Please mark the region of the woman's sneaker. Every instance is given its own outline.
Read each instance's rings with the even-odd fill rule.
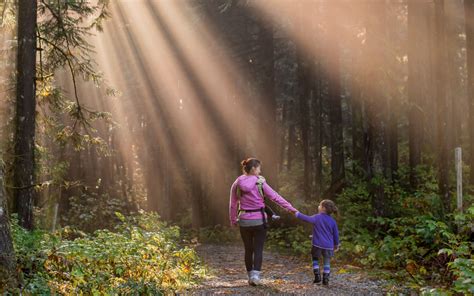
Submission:
[[[248,284],[252,286],[256,285],[255,284],[253,281],[253,271],[254,270],[250,271],[247,272],[248,276]]]
[[[253,286],[261,285],[260,272],[261,271],[251,270],[250,273],[249,284]]]

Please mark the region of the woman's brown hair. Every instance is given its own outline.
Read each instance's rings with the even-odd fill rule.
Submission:
[[[241,164],[243,172],[248,173],[246,174],[250,173],[251,169],[255,167],[257,167],[261,165],[261,161],[255,158],[247,158],[241,162]]]

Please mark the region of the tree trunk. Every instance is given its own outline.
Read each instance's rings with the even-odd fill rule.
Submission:
[[[422,151],[422,155],[425,154],[429,157],[426,159],[422,159],[422,163],[429,165],[433,165],[429,158],[438,154],[438,123],[437,104],[433,103],[433,99],[436,103],[437,90],[436,83],[436,66],[437,62],[436,51],[435,49],[437,45],[436,34],[435,6],[434,1],[430,1],[424,9],[427,15],[427,28],[423,35],[427,40],[426,59],[421,66],[423,69],[423,75],[426,76],[426,86],[422,103],[420,107],[424,115],[424,141]]]
[[[202,186],[201,181],[201,172],[196,179],[191,180],[192,185],[190,194],[191,204],[191,212],[192,228],[195,230],[199,230],[203,225],[203,199],[204,199]]]
[[[287,171],[291,171],[293,163],[293,160],[295,152],[296,130],[296,123],[295,125],[296,117],[296,108],[294,100],[290,100],[288,108],[289,120],[288,118],[289,123],[288,130],[288,140],[287,161]]]
[[[312,112],[314,119],[313,136],[313,146],[314,172],[313,176],[314,182],[314,194],[317,199],[322,193],[322,180],[323,176],[322,171],[322,118],[322,101],[321,84],[320,71],[315,69],[312,79],[312,83],[314,84],[312,96],[313,104],[313,112]]]
[[[448,126],[449,148],[452,149],[461,145],[461,138],[462,108],[464,96],[463,95],[461,82],[463,78],[459,69],[463,66],[464,59],[460,58],[461,53],[460,52],[464,45],[460,37],[464,32],[462,25],[462,0],[451,0],[445,2],[446,27],[447,49],[447,73],[448,71],[447,80],[447,100],[449,108],[448,115]],[[449,165],[451,168],[454,164],[453,161],[449,161]],[[450,160],[454,160],[453,156]]]
[[[370,191],[374,213],[377,216],[386,216],[386,198],[383,185],[379,182],[374,182],[373,178],[381,178],[386,177],[387,168],[388,152],[385,134],[387,130],[383,127],[387,125],[387,102],[385,97],[380,88],[382,76],[380,69],[384,61],[384,51],[377,40],[385,40],[383,22],[386,15],[386,4],[383,2],[370,2],[367,9],[372,13],[367,19],[367,53],[371,61],[367,64],[368,72],[367,81],[372,81],[367,91],[367,112],[368,132],[367,130],[368,145],[367,156],[369,164],[368,177],[371,182]]]
[[[341,27],[338,26],[337,20],[331,18],[331,15],[328,15],[328,31],[327,38],[329,46],[326,48],[328,57],[328,95],[329,111],[330,133],[331,155],[331,185],[336,184],[345,178],[344,154],[343,141],[342,106],[341,108],[341,80],[340,57],[340,46],[338,38],[335,34],[341,34]],[[337,3],[333,3],[328,12],[332,12]]]
[[[10,224],[8,216],[8,210],[4,188],[3,167],[0,167],[0,292],[4,292],[3,288],[14,287],[16,282],[16,262],[12,240],[10,228]]]
[[[309,200],[311,196],[312,164],[311,157],[309,151],[310,122],[309,103],[311,96],[311,79],[309,59],[305,54],[303,47],[297,47],[297,54],[298,76],[299,94],[298,92],[299,103],[299,108],[300,118],[299,120],[301,133],[303,157],[304,173],[303,186],[305,198]],[[302,17],[298,17],[297,25],[300,32],[305,30],[304,25],[301,21]],[[304,8],[302,4],[298,4],[298,11],[301,16]]]
[[[470,141],[470,147],[469,151],[470,159],[470,184],[473,185],[474,183],[474,20],[474,1],[464,0],[465,20],[466,41],[467,55],[467,89],[469,108],[469,122],[468,126]]]
[[[360,176],[364,176],[367,171],[367,161],[364,150],[365,144],[364,122],[363,105],[363,96],[361,95],[360,86],[358,80],[357,82],[355,76],[356,71],[354,71],[351,80],[351,94],[350,101],[351,99],[352,122],[352,140],[353,158],[354,164],[353,169],[355,174]]]
[[[398,102],[396,102],[396,98],[392,97],[390,104],[390,111],[387,135],[389,150],[389,155],[390,161],[389,159],[390,173],[392,179],[396,179],[398,175],[398,143]]]
[[[279,167],[280,171],[283,171],[284,166],[285,162],[285,158],[287,143],[286,137],[288,128],[288,115],[289,117],[288,106],[289,104],[287,100],[284,100],[282,104],[282,109],[281,113],[282,113],[280,128],[280,149],[279,154],[280,152]]]
[[[448,146],[449,144],[447,134],[447,119],[446,110],[448,110],[446,96],[446,84],[447,78],[444,71],[447,69],[446,56],[447,52],[446,47],[445,22],[444,7],[444,0],[435,0],[435,26],[436,34],[435,61],[435,70],[436,100],[438,119],[438,169],[438,185],[444,207],[445,213],[450,213],[451,209],[450,204],[449,179],[448,154],[449,150]]]
[[[14,182],[14,197],[20,225],[27,229],[33,229],[33,204],[36,195],[34,185],[36,180],[35,175],[35,117],[36,99],[35,94],[36,88],[35,77],[36,73],[35,69],[36,65],[36,35],[37,13],[37,2],[28,0],[20,0],[18,6],[18,26],[17,91],[14,145],[15,156],[13,172]]]
[[[423,60],[422,56],[428,53],[423,51],[427,49],[426,39],[423,32],[427,33],[426,22],[426,12],[427,6],[423,1],[413,0],[409,0],[408,5],[408,91],[409,109],[408,113],[409,127],[408,133],[409,137],[409,155],[410,177],[410,184],[414,191],[419,186],[419,181],[416,170],[421,163],[422,145],[424,141],[424,115],[423,111],[424,93],[423,73],[424,67],[422,66]]]
[[[259,37],[261,55],[264,58],[260,61],[263,67],[262,79],[263,78],[261,87],[262,91],[263,105],[262,103],[263,110],[258,114],[261,124],[258,128],[262,135],[259,139],[260,143],[257,145],[261,147],[260,157],[263,163],[263,173],[268,181],[274,188],[278,188],[278,164],[279,148],[280,144],[278,140],[277,126],[276,122],[277,116],[277,105],[275,95],[275,82],[274,59],[274,34],[272,25],[262,21]]]
[[[399,21],[397,15],[392,11],[399,11],[398,6],[402,5],[395,0],[391,0],[386,4],[389,6],[386,25],[384,26],[386,29],[385,37],[387,41],[385,44],[388,47],[385,52],[386,83],[388,90],[387,92],[389,97],[388,108],[389,113],[386,134],[386,140],[389,152],[387,156],[388,158],[387,163],[389,167],[388,175],[394,180],[397,179],[398,173],[398,142],[399,138],[398,125],[398,120],[400,116],[400,104],[398,87],[400,72],[397,68],[397,57],[399,53],[397,45],[399,41],[395,30],[399,25]]]

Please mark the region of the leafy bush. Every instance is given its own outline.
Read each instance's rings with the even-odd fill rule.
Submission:
[[[270,249],[277,250],[285,252],[290,252],[297,255],[309,255],[311,248],[311,239],[309,235],[310,231],[306,228],[300,225],[295,227],[289,228],[270,228],[267,237],[267,245]]]
[[[115,214],[116,212],[129,213],[130,210],[125,199],[113,198],[107,193],[100,194],[94,191],[83,190],[79,196],[70,196],[70,208],[67,214],[62,219],[64,223],[88,232],[103,228],[112,229],[119,221]]]
[[[450,237],[450,239],[445,248],[440,250],[439,253],[448,255],[450,260],[448,266],[455,278],[453,286],[454,291],[466,294],[474,294],[474,241],[467,239],[468,234],[474,229],[474,204],[463,214],[459,214],[455,215],[455,222],[458,229],[458,234]],[[473,234],[471,232],[471,239]]]
[[[474,246],[472,240],[472,229],[474,229],[474,207],[472,206],[463,214],[445,215],[442,210],[442,203],[439,195],[436,174],[432,167],[427,165],[418,167],[418,178],[420,185],[415,192],[410,191],[409,178],[409,171],[407,167],[401,167],[396,181],[390,182],[379,177],[372,179],[369,183],[365,178],[352,175],[348,170],[348,182],[342,193],[334,198],[340,212],[338,219],[342,246],[336,257],[367,267],[388,269],[391,278],[401,280],[409,286],[418,290],[427,295],[450,295],[454,293],[473,294],[473,258]],[[310,246],[309,231],[302,228],[293,227],[285,229],[273,229],[268,233],[268,246],[281,250],[289,250],[296,254],[307,254]],[[384,207],[384,217],[374,216],[373,202],[370,192],[371,185],[382,185],[385,194]],[[467,194],[464,205],[472,205],[473,196]],[[437,287],[427,287],[432,285]]]
[[[133,217],[125,217],[118,213],[121,223],[114,232],[107,230],[99,230],[92,234],[86,234],[66,229],[53,235],[38,231],[28,233],[15,224],[13,234],[16,251],[24,279],[23,294],[85,294],[92,295],[115,294],[135,295],[148,294],[160,294],[183,290],[191,286],[204,275],[204,271],[194,250],[178,245],[180,234],[179,228],[168,226],[159,220],[157,214],[143,214]],[[64,239],[68,236],[79,236],[74,240]]]
[[[229,228],[218,224],[218,225],[206,227],[201,228],[199,232],[199,241],[203,243],[223,243],[234,242],[239,240],[239,231],[229,231]]]
[[[368,221],[380,227],[377,236],[367,231],[344,239],[341,251],[345,256],[354,258],[358,263],[367,266],[386,268],[398,270],[403,269],[414,281],[414,286],[419,288],[430,281],[451,286],[455,291],[468,294],[473,292],[473,285],[472,280],[474,272],[474,243],[468,240],[474,219],[474,206],[472,206],[463,214],[454,215],[454,223],[450,225],[431,216],[420,216],[396,218],[369,218]]]

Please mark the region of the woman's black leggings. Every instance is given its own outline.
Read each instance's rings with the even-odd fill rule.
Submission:
[[[263,248],[266,236],[266,228],[262,225],[257,226],[240,227],[240,231],[242,239],[244,243],[245,251],[245,262],[247,271],[255,270],[259,271],[261,270],[263,254]]]

